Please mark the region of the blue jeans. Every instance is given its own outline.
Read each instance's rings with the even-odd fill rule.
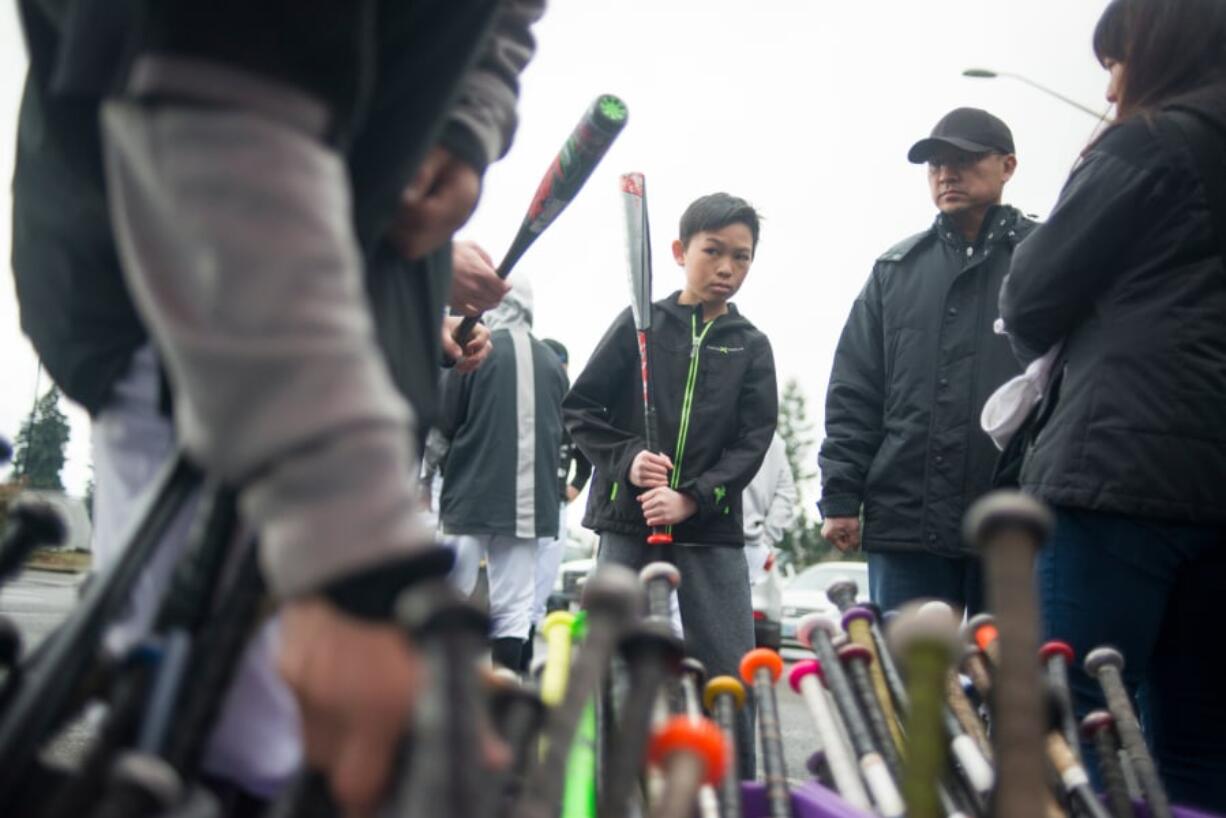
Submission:
[[[906,603],[918,599],[940,599],[957,608],[966,609],[970,617],[983,610],[983,598],[982,576],[979,559],[948,557],[922,552],[869,552],[867,556],[869,576],[870,597],[883,611],[896,610]]]
[[[1037,571],[1046,638],[1066,640],[1077,654],[1069,675],[1078,718],[1106,704],[1098,684],[1081,669],[1081,661],[1092,648],[1109,644],[1120,650],[1126,660],[1123,674],[1162,778],[1173,802],[1226,814],[1226,663],[1220,630],[1226,594],[1226,526],[1189,525],[1067,508],[1056,508],[1056,526],[1048,547],[1040,553]],[[1083,745],[1088,767],[1097,782],[1097,760],[1091,747]]]

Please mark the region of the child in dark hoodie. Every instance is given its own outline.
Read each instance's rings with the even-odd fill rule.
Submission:
[[[679,238],[672,243],[674,259],[685,270],[685,288],[654,303],[650,333],[653,389],[662,453],[646,450],[636,334],[630,309],[617,316],[563,403],[565,422],[574,442],[596,468],[583,525],[600,533],[599,559],[637,568],[656,559],[674,562],[682,575],[678,598],[688,653],[703,662],[710,675],[737,675],[740,658],[755,646],[750,590],[743,550],[741,492],[756,474],[772,439],[777,419],[777,395],[773,356],[768,339],[729,303],[748,275],[759,236],[759,217],[753,207],[740,198],[717,192],[694,201],[681,217]],[[754,753],[751,739],[738,748],[741,776],[754,777]],[[646,544],[652,526],[669,529],[674,543],[667,547]],[[741,736],[752,737],[752,715],[743,707]]]

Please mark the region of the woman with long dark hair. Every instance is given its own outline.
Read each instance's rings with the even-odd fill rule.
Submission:
[[[1001,312],[1019,354],[1029,360],[1064,342],[1021,471],[1021,486],[1054,506],[1057,522],[1051,542],[1041,555],[1038,577],[1046,631],[1071,643],[1080,657],[1097,645],[1112,644],[1126,656],[1125,674],[1172,801],[1226,813],[1226,640],[1220,636],[1226,602],[1226,45],[1226,0],[1113,0],[1093,35],[1096,56],[1110,74],[1108,98],[1117,104],[1117,118],[1086,151],[1047,222],[1019,247],[1001,294]],[[1095,682],[1078,669],[1071,680],[1080,713],[1104,703]]]

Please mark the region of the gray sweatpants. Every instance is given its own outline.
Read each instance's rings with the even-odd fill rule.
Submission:
[[[755,647],[750,588],[745,557],[741,548],[695,545],[649,546],[643,539],[607,532],[600,535],[598,562],[613,562],[638,570],[651,561],[671,561],[678,569],[682,578],[677,590],[687,654],[704,663],[709,677],[727,675],[740,679],[739,665],[743,656]],[[741,777],[749,780],[756,776],[754,725],[752,697],[748,695],[745,706],[738,711],[738,764]]]

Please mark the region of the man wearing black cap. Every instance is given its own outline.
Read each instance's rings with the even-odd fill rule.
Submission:
[[[988,395],[1020,370],[1005,338],[993,332],[998,292],[1009,267],[1014,247],[1035,225],[1018,210],[1001,204],[1003,189],[1018,166],[1011,132],[1004,122],[981,109],[959,108],[946,115],[907,155],[910,162],[927,165],[930,193],[939,213],[933,225],[882,254],[852,308],[837,349],[827,394],[826,435],[821,447],[823,536],[845,553],[862,545],[868,554],[870,594],[878,605],[889,610],[917,597],[940,598],[975,613],[983,607],[979,563],[962,540],[960,521],[970,502],[990,488],[997,452],[977,421]]]

